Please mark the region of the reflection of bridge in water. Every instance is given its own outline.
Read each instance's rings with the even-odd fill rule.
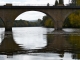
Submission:
[[[50,16],[54,22],[54,27],[57,31],[58,30],[62,29],[63,23],[67,16],[73,12],[77,10],[80,10],[80,7],[78,6],[73,6],[75,7],[69,6],[10,6],[4,5],[6,6],[0,6],[0,17],[1,17],[3,21],[5,26],[5,30],[7,31],[11,31],[12,29],[13,24],[15,19],[16,19],[17,16],[26,11],[40,11]]]
[[[21,53],[18,51],[23,51],[23,49],[20,45],[19,47],[19,43],[18,45],[14,40],[12,33],[10,34],[5,34],[5,35],[2,41],[1,40],[0,49],[0,54],[4,54],[10,56],[8,55],[13,55],[17,53],[17,54]]]
[[[47,45],[46,46],[39,49],[27,49],[26,50],[24,48],[22,48],[23,46],[19,46],[19,44],[16,43],[14,40],[12,32],[11,34],[7,34],[5,33],[4,39],[2,41],[0,46],[0,54],[4,54],[5,55],[11,56],[16,54],[27,54],[27,53],[47,53],[47,52],[56,53],[60,54],[60,57],[63,57],[65,52],[70,52],[73,53],[73,58],[75,58],[76,55],[76,51],[79,51],[80,50],[80,48],[79,48],[76,46],[73,47],[73,44],[75,41],[72,41],[72,43],[70,43],[70,41],[68,40],[69,37],[65,35],[63,35],[63,34],[61,35],[61,34],[49,34],[47,35]],[[77,47],[77,49],[75,50],[75,47]],[[78,56],[79,54],[77,54]],[[75,40],[75,39],[74,40]],[[74,44],[75,45],[75,44]],[[77,44],[78,45],[78,44]],[[74,50],[75,50],[75,51]]]
[[[40,52],[51,52],[60,51],[64,51],[72,49],[71,43],[70,45],[69,43],[65,37],[65,36],[60,34],[56,34],[52,35],[53,34],[49,35],[51,34],[47,35],[47,45],[44,47],[40,49],[30,49],[24,50],[24,48],[21,48],[24,46],[19,46],[19,44],[17,44],[14,40],[12,32],[11,34],[5,34],[4,38],[1,43],[0,47],[0,51],[1,53],[4,52],[11,53],[20,51],[24,51],[29,52],[29,51],[33,52],[37,52],[35,51]],[[5,47],[6,47],[6,48],[5,49]]]
[[[67,52],[71,51],[72,47],[72,46],[67,40],[65,35],[58,34],[54,34],[53,36],[53,34],[49,34],[48,36],[47,34],[47,46],[46,46],[42,49],[37,50],[40,52],[40,51],[43,52],[62,52],[65,51],[63,52],[67,51]]]
[[[44,52],[47,53],[48,52],[48,53],[50,52],[50,53],[58,53],[60,57],[64,57],[64,55],[66,52],[72,53],[72,57],[73,59],[80,59],[80,41],[79,38],[80,36],[77,37],[77,40],[78,42],[76,42],[76,38],[74,38],[73,40],[70,40],[71,37],[77,36],[75,35],[73,36],[73,33],[72,36],[70,36],[71,34],[68,36],[66,34],[49,34],[47,35],[47,45],[41,49],[34,50],[34,52],[38,53],[37,52],[45,53]],[[68,40],[69,39],[69,40]]]

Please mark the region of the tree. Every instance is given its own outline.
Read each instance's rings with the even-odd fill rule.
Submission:
[[[52,25],[54,25],[52,19],[48,16],[44,16],[42,22],[42,26],[46,27],[50,27],[48,28],[52,27],[51,28],[55,26]]]
[[[80,0],[76,0],[76,5],[79,6],[80,6]]]
[[[68,16],[67,21],[68,22],[70,23],[66,23],[71,26],[69,27],[76,28],[80,28],[80,11],[77,11],[73,13]]]
[[[56,0],[55,2],[55,6],[57,6],[58,5],[58,1]]]
[[[49,3],[46,5],[49,6]]]
[[[63,0],[59,0],[59,4],[63,4]]]

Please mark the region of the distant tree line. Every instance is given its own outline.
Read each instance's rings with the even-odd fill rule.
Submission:
[[[37,26],[41,26],[40,22],[42,21],[39,19],[33,22],[24,20],[15,20],[14,23],[13,27],[32,27],[33,25],[33,27]]]
[[[41,22],[41,25],[44,27],[53,28],[54,27],[54,23],[52,19],[48,16],[43,16],[43,18]]]
[[[14,27],[33,27],[37,26],[37,27],[41,26],[41,20],[40,19],[33,21],[21,20],[15,20],[13,26]],[[2,20],[0,18],[0,27],[4,27],[4,24]]]

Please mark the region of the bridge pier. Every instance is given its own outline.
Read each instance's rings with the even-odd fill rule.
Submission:
[[[63,22],[60,20],[57,21],[57,19],[54,23],[54,27],[56,31],[62,30],[63,26]]]
[[[69,10],[65,9],[55,9],[48,12],[48,13],[52,18],[54,22],[54,27],[56,31],[59,30],[57,31],[62,30],[64,22],[67,16],[73,12],[74,11],[76,10],[68,9]]]
[[[6,20],[8,21],[5,21],[5,31],[9,31],[12,32],[12,27],[14,22],[10,20]]]
[[[6,28],[8,27],[5,27],[5,31],[12,31],[12,27]]]

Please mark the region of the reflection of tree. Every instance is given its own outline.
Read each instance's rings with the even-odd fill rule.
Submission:
[[[72,44],[69,44],[64,35],[58,34],[54,34],[56,35],[47,35],[47,47],[46,45],[43,49],[39,49],[38,52],[42,52],[40,51],[45,52],[61,52],[68,51],[72,48],[71,45]]]
[[[55,35],[51,34],[48,34],[47,37],[47,45],[41,49],[35,49],[34,52],[42,52],[40,53],[44,52],[42,53],[49,52],[54,53],[58,53],[60,58],[63,58],[64,56],[65,51],[67,51],[67,52],[72,48],[71,43],[70,45],[66,39],[66,36],[59,34],[53,34]]]
[[[72,57],[73,59],[77,59],[78,60],[79,59],[80,60],[80,53],[73,53]]]
[[[72,54],[72,58],[75,59],[80,59],[80,36],[74,35],[67,35],[67,36],[59,34],[56,34],[52,35],[54,34],[51,34],[47,35],[47,46],[45,46],[45,47],[41,49],[38,49],[34,52],[52,52],[50,53],[54,52],[59,54],[59,57],[63,58],[64,57],[64,53],[67,52],[71,52]]]
[[[72,48],[73,56],[72,54],[73,59],[80,59],[80,36],[79,35],[75,35],[71,34],[70,36],[69,34],[68,41],[72,46]]]
[[[48,40],[48,42],[47,46],[45,46],[49,49],[52,49],[57,51],[61,51],[68,50],[72,47],[71,46],[67,41],[64,35],[58,34],[54,34],[56,35],[51,35],[51,36],[47,38],[49,39],[50,38],[51,39],[52,38],[52,40]],[[53,36],[54,37],[52,37],[52,36]]]
[[[5,34],[4,38],[1,43],[0,48],[0,53],[2,54],[7,54],[9,56],[13,55],[15,53],[16,54],[23,50],[21,47],[22,46],[18,46],[20,45],[18,44],[14,41],[13,36],[12,34]],[[5,53],[3,53],[3,52],[4,52]]]
[[[75,35],[71,35],[73,34],[69,35],[68,39],[68,43],[69,41],[70,43],[73,47],[73,50],[76,51],[80,51],[80,36],[78,35],[79,36]]]

